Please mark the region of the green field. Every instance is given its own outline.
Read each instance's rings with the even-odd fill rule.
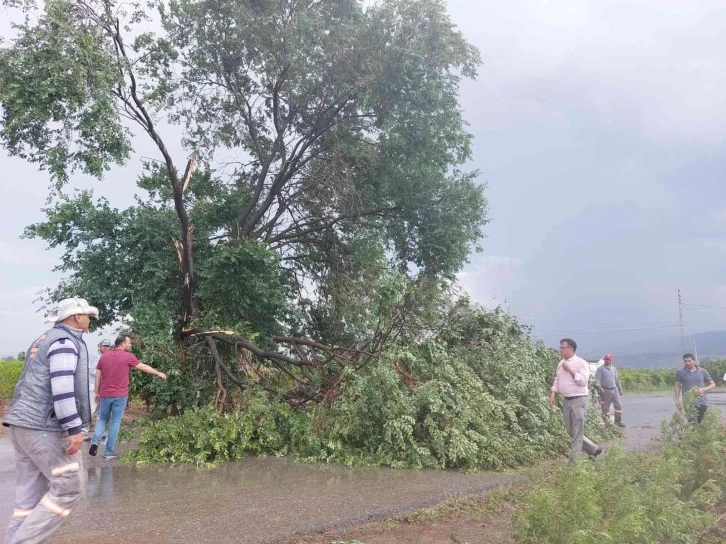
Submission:
[[[676,369],[632,369],[624,368],[619,370],[621,384],[625,393],[633,393],[670,390],[674,388]],[[726,359],[718,359],[716,360],[703,360],[701,366],[707,370],[715,382],[717,386],[723,385],[724,381],[722,378],[726,370]]]
[[[625,393],[633,393],[670,390],[674,388],[675,380],[675,369],[619,369],[621,384]]]
[[[15,385],[22,371],[24,362],[17,360],[15,361],[0,361],[0,402],[9,400],[12,396]]]

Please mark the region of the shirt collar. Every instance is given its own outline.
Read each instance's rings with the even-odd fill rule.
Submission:
[[[58,328],[63,329],[73,334],[74,336],[81,337],[84,332],[83,330],[75,328],[65,324],[61,323],[54,324],[54,328]]]

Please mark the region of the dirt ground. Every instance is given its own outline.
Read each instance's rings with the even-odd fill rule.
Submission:
[[[517,497],[522,493],[523,487],[513,486],[505,489],[453,500],[420,512],[394,519],[351,528],[342,532],[329,532],[301,535],[285,542],[287,544],[428,544],[513,544],[511,521],[511,514],[516,508]]]

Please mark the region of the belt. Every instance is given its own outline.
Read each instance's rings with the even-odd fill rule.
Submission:
[[[609,390],[610,391],[614,391],[618,389],[616,387],[610,388],[603,387],[603,389]]]
[[[566,401],[567,400],[572,400],[580,398],[588,397],[588,395],[580,395],[578,396],[574,396],[564,397]]]

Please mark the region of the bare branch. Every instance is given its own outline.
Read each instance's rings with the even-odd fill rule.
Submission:
[[[215,361],[215,364],[219,366],[227,375],[233,382],[241,387],[246,388],[247,384],[246,384],[238,378],[234,376],[228,367],[224,363],[217,349],[215,341],[211,336],[207,336],[205,340]]]
[[[186,190],[191,178],[194,169],[196,164],[196,155],[191,155],[188,159],[188,161],[185,172],[182,179],[182,194]]]

